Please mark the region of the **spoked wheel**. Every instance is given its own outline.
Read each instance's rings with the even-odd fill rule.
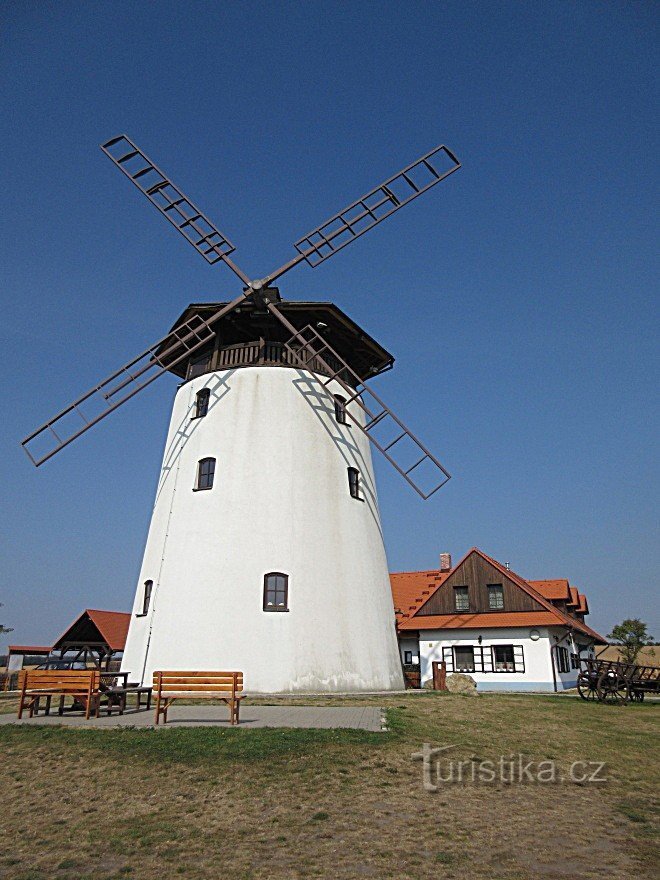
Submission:
[[[629,689],[628,699],[635,702],[644,702],[645,692],[641,690],[637,690],[633,688]]]
[[[604,672],[599,676],[597,684],[597,697],[599,701],[615,704],[624,704],[628,698],[628,687],[626,681],[618,675],[612,669]]]
[[[596,700],[598,696],[597,692],[595,679],[587,672],[582,671],[579,675],[577,681],[577,689],[581,698],[588,701]]]

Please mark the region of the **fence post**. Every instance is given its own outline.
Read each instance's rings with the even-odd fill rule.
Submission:
[[[433,690],[446,691],[446,662],[444,661],[439,662],[434,660],[432,664],[433,684]]]

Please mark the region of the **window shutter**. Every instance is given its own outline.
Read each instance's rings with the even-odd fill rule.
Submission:
[[[454,672],[453,656],[453,652],[451,647],[443,647],[443,660],[446,665],[446,672]]]
[[[519,672],[524,673],[525,671],[524,656],[523,645],[513,645],[514,661],[514,666],[515,672]]]
[[[493,672],[493,650],[491,646],[486,648],[482,648],[483,660],[483,672]]]

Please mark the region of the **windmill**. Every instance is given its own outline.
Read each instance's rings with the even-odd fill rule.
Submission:
[[[167,334],[62,410],[21,442],[34,465],[41,465],[166,372],[183,379],[176,395],[124,658],[124,667],[144,679],[157,668],[241,668],[252,691],[351,690],[401,687],[401,672],[370,450],[373,445],[424,500],[448,481],[450,473],[376,393],[367,381],[393,365],[393,357],[334,304],[286,302],[274,283],[301,262],[316,267],[461,167],[449,148],[438,146],[295,242],[296,255],[263,278],[253,280],[230,258],[235,246],[129,138],[121,134],[100,148],[209,264],[224,263],[241,281],[240,293],[228,302],[191,304]]]

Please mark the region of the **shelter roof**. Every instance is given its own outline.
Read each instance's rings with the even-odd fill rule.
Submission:
[[[111,651],[120,651],[124,649],[131,617],[130,613],[90,609],[86,609],[67,629],[53,645],[53,649],[59,649],[67,643],[83,644],[89,642],[101,642],[106,644]]]

